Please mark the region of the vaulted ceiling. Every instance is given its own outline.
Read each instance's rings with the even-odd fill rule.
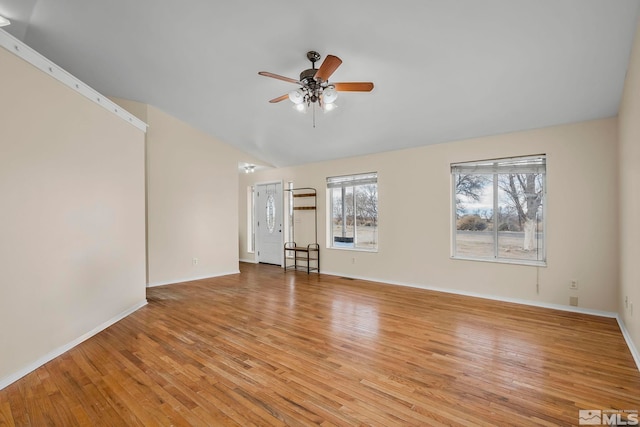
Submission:
[[[639,10],[639,0],[417,0],[387,1],[365,0],[338,1],[282,0],[189,1],[143,0],[0,0],[0,14],[12,20],[12,26],[3,28],[102,93],[151,104],[213,136],[275,166],[292,165],[606,117],[617,115]],[[309,67],[305,52],[311,50],[340,57],[344,62],[333,75],[331,81],[374,81],[375,87],[371,93],[340,93],[337,110],[328,113],[316,112],[316,128],[311,113],[300,114],[288,100],[270,105],[267,101],[296,88],[294,84],[257,75],[262,70],[297,79],[302,70]]]

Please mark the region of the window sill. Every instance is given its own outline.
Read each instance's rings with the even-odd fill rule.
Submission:
[[[482,262],[494,263],[499,264],[506,264],[527,266],[542,267],[547,267],[547,261],[542,261],[512,260],[506,259],[474,258],[455,256],[451,256],[450,259],[455,260],[469,261]]]
[[[378,253],[378,249],[371,249],[357,248],[337,247],[333,247],[327,246],[326,249],[333,250],[342,251],[359,252]]]

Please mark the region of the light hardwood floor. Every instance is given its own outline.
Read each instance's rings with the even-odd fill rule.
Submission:
[[[547,425],[578,425],[578,410],[640,410],[640,376],[615,320],[604,318],[330,276],[283,271],[274,266],[241,264],[242,274],[148,289],[148,305],[0,392],[0,425],[145,425],[373,425],[377,426],[430,425]]]

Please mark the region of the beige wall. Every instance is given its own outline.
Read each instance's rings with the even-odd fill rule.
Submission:
[[[294,181],[294,186],[311,186],[319,189],[319,240],[322,245],[322,272],[410,285],[441,288],[505,298],[515,298],[544,303],[568,305],[570,296],[578,296],[580,307],[615,312],[618,306],[618,289],[617,166],[617,119],[608,119],[430,146],[261,172],[240,177],[240,259],[254,259],[252,254],[246,252],[246,186],[256,182],[274,180]],[[451,211],[450,163],[541,153],[547,153],[547,243],[548,267],[536,267],[450,259]],[[378,171],[379,188],[379,251],[375,253],[356,252],[326,248],[326,176]],[[579,291],[569,291],[571,278],[579,281]],[[536,293],[536,280],[539,280],[540,290]]]
[[[238,272],[238,162],[251,160],[250,156],[204,133],[152,106],[120,99],[113,100],[148,123],[149,127],[146,138],[147,156],[147,197],[148,285],[154,286],[234,273]],[[198,259],[197,265],[193,261],[194,257]]]
[[[619,310],[624,323],[637,349],[640,349],[640,24],[635,38],[626,80],[622,103],[619,111],[620,163],[620,231],[621,239],[620,262],[620,287]],[[627,296],[629,304],[624,303]]]
[[[5,383],[44,359],[145,302],[144,181],[144,133],[8,52],[0,48],[0,205],[0,384]]]

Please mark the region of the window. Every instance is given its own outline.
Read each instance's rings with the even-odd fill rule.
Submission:
[[[328,247],[367,250],[377,250],[378,242],[378,205],[377,172],[327,178],[328,199],[330,203],[330,213],[326,216],[329,220],[328,228],[329,240]]]
[[[544,220],[546,185],[546,155],[481,161],[455,164],[451,165],[453,196],[453,220],[452,257],[458,258],[540,265],[546,264]]]
[[[255,212],[255,191],[253,186],[248,186],[247,189],[247,253],[254,253],[255,247],[255,227],[254,229],[255,220],[254,216]]]

